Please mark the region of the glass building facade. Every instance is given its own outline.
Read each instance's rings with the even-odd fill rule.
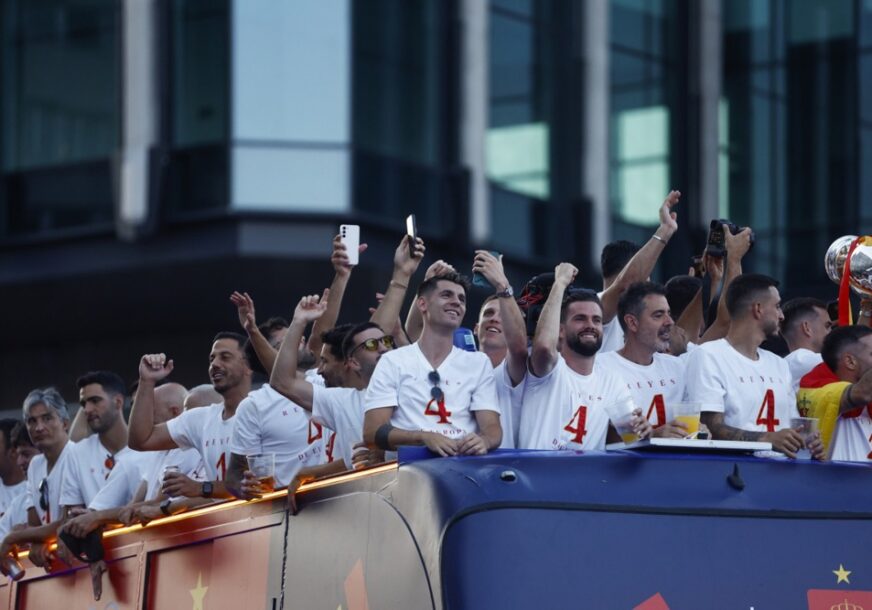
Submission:
[[[95,281],[110,268],[121,272],[155,256],[156,273],[179,267],[180,261],[258,261],[259,269],[298,263],[304,271],[341,222],[357,222],[374,241],[373,251],[389,252],[407,214],[416,213],[420,232],[437,256],[465,261],[474,247],[502,251],[516,285],[563,260],[576,262],[588,284],[598,284],[598,249],[612,239],[647,240],[657,222],[657,207],[671,187],[684,193],[678,212],[682,229],[664,255],[655,278],[686,272],[689,255],[702,249],[710,219],[723,217],[755,229],[757,241],[745,268],[778,276],[786,296],[812,295],[832,299],[836,290],[822,272],[822,255],[835,237],[872,231],[872,126],[872,0],[299,0],[174,0],[6,0],[0,6],[0,179],[0,284],[43,290],[51,274]],[[65,265],[37,255],[49,243]],[[367,296],[380,282],[369,279]]]

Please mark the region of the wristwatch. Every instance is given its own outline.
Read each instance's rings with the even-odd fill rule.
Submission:
[[[201,492],[201,496],[205,498],[211,498],[213,491],[213,484],[211,481],[207,481],[202,484]]]
[[[167,499],[160,503],[160,509],[163,514],[171,517],[172,513],[170,509],[172,500],[171,498],[167,498]]]
[[[503,291],[495,292],[495,296],[499,298],[508,298],[513,297],[514,293],[511,285],[507,285],[507,287]]]

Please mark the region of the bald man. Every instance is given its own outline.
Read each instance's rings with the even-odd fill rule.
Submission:
[[[222,396],[215,390],[211,384],[201,384],[188,391],[183,402],[184,410],[189,410],[194,408],[212,405],[223,401]]]

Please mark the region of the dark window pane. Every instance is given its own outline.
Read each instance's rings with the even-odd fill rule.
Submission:
[[[3,2],[3,84],[3,170],[14,171],[105,158],[115,150],[119,139],[119,53],[118,2],[111,0],[42,0],[38,2],[7,0]]]
[[[173,49],[171,69],[173,81],[173,145],[181,147],[225,141],[227,136],[229,59],[228,38],[228,0],[178,0],[172,3],[172,43]]]

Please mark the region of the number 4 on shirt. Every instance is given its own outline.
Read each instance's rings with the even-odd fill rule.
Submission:
[[[581,444],[586,433],[586,417],[587,407],[583,405],[577,408],[577,410],[568,424],[563,429],[575,435],[570,441],[579,444]]]
[[[757,425],[765,425],[767,432],[774,432],[776,426],[781,423],[775,416],[775,401],[773,389],[768,389],[765,394],[764,398],[759,410],[756,422]],[[764,409],[765,411],[765,418],[764,415]]]
[[[446,424],[450,423],[449,417],[453,414],[445,408],[445,404],[444,397],[437,401],[434,397],[427,403],[424,414],[430,416],[438,417],[439,419],[438,423],[442,424]],[[433,408],[434,403],[436,403],[436,408]]]
[[[666,415],[663,394],[658,394],[653,397],[647,413],[646,418],[651,424],[653,428],[658,428],[666,424]],[[652,420],[652,414],[656,413],[656,421]]]

